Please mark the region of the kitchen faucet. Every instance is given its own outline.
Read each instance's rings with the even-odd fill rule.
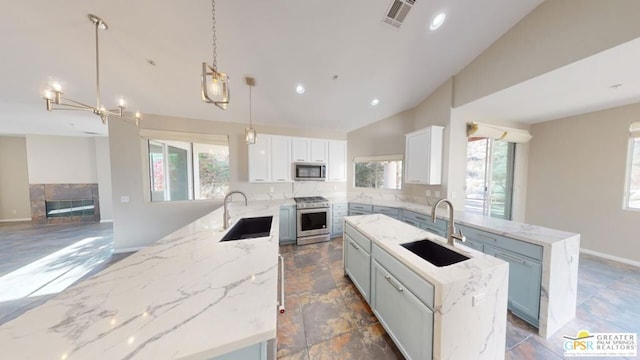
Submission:
[[[225,230],[228,228],[229,224],[228,225],[229,220],[228,205],[228,199],[230,199],[233,194],[241,194],[244,198],[245,202],[245,206],[247,206],[247,197],[243,192],[239,191],[230,191],[232,192],[227,193],[224,199],[224,203],[223,224],[223,229]]]
[[[460,229],[459,234],[456,234],[455,230],[454,219],[454,208],[452,203],[447,199],[443,198],[438,201],[432,208],[432,212],[431,216],[434,223],[436,222],[436,210],[439,205],[444,202],[448,205],[449,209],[449,220],[447,234],[447,243],[452,246],[456,246],[454,240],[458,240],[463,242],[466,241],[466,238]]]

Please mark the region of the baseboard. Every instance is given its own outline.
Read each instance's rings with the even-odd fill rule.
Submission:
[[[592,250],[582,248],[581,247],[580,252],[591,255],[618,262],[638,267],[640,267],[640,262],[624,258],[619,257],[604,253],[599,252]]]
[[[30,218],[18,218],[16,219],[0,219],[0,222],[19,222],[32,221],[32,219]]]
[[[101,218],[100,223],[113,223],[113,220],[111,219],[105,219],[107,220],[102,219]]]
[[[132,248],[114,249],[113,253],[117,254],[124,253],[136,252],[144,248],[145,247],[132,247]]]

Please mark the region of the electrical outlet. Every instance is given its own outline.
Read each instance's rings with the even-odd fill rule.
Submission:
[[[129,203],[130,201],[130,200],[129,196],[121,196],[120,200],[122,204],[123,203]]]
[[[425,195],[428,197],[432,196],[431,195],[431,191],[432,190],[429,189],[425,190]]]
[[[451,199],[455,199],[456,197],[456,192],[453,192],[452,190],[451,195]]]
[[[436,198],[440,198],[440,191],[436,190],[434,191],[434,195]]]
[[[270,186],[269,191],[271,193],[275,192],[274,191],[274,187],[272,186]]]
[[[12,212],[13,215],[16,215],[17,214],[17,210],[15,209],[13,209]]]
[[[474,307],[479,305],[484,299],[486,295],[486,294],[483,293],[483,294],[474,295],[472,298],[472,306]]]

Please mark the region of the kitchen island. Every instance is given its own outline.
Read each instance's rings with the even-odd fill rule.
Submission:
[[[345,270],[403,354],[408,358],[423,359],[495,359],[504,357],[506,332],[508,274],[509,268],[506,262],[467,248],[449,246],[435,235],[381,214],[350,216],[345,219],[344,256]],[[425,239],[469,258],[446,266],[436,266],[400,245]]]
[[[0,327],[0,345],[4,357],[27,359],[209,359],[253,347],[262,353],[275,353],[277,304],[279,208],[283,201],[254,203],[247,207],[235,204],[230,211],[232,224],[242,217],[273,216],[270,236],[239,241],[219,242],[225,233],[222,229],[222,208],[207,215],[66,290],[47,302]]]

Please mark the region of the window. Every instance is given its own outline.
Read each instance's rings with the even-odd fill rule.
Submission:
[[[510,142],[484,138],[470,138],[467,147],[467,163],[465,208],[466,212],[476,213],[511,220],[513,174],[515,151],[515,144]]]
[[[201,135],[192,135],[199,142],[181,141],[188,137],[188,133],[180,135],[148,130],[141,132],[154,138],[147,138],[149,166],[149,184],[151,201],[172,201],[223,198],[228,191],[228,185],[230,180],[229,149],[226,137]],[[161,137],[172,138],[171,140],[160,140]]]
[[[631,123],[631,129],[630,134],[627,171],[627,176],[625,196],[625,208],[640,210],[640,122]]]
[[[355,187],[364,188],[387,189],[401,189],[403,168],[402,170],[402,155],[392,155],[390,156],[357,157],[354,161],[355,165]]]

